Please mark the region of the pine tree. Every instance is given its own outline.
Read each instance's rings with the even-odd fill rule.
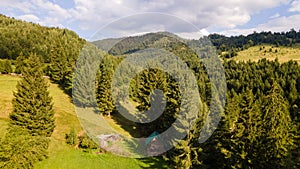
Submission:
[[[15,73],[20,74],[21,74],[23,67],[25,67],[26,63],[25,64],[26,60],[26,58],[23,54],[22,51],[19,56],[18,56],[16,60],[16,64]]]
[[[259,142],[256,140],[260,137],[261,117],[261,112],[258,105],[260,105],[259,100],[255,100],[255,97],[250,89],[245,89],[247,90],[240,95],[237,95],[234,91],[232,97],[227,100],[226,110],[220,123],[219,128],[214,134],[212,138],[213,142],[213,146],[211,148],[213,152],[212,157],[210,157],[210,161],[213,161],[216,156],[220,159],[214,164],[209,164],[214,168],[251,168],[255,167],[255,163],[259,157],[257,151],[260,147]]]
[[[292,165],[290,160],[291,151],[293,147],[294,143],[293,125],[290,117],[288,104],[286,100],[282,95],[283,92],[279,85],[275,82],[272,87],[268,94],[264,99],[263,118],[263,131],[262,135],[260,139],[262,147],[261,146],[260,153],[261,159],[258,167],[265,168],[284,168]]]
[[[49,59],[50,63],[49,65],[50,77],[54,82],[59,84],[65,91],[66,93],[71,94],[74,66],[75,68],[75,63],[83,46],[83,42],[78,41],[71,38],[67,34],[61,33],[63,34],[58,34],[56,38],[53,39],[53,44],[51,45],[51,49],[49,55]]]
[[[261,118],[261,113],[259,107],[260,104],[258,99],[255,102],[255,97],[250,89],[246,89],[245,93],[241,94],[240,111],[238,116],[237,116],[234,128],[231,128],[231,139],[230,137],[232,155],[230,159],[232,160],[231,166],[234,166],[238,168],[251,168],[255,167],[253,163],[257,160],[258,157],[257,150],[260,146],[257,140],[260,136]]]
[[[73,88],[72,92],[73,96],[73,101],[76,106],[87,108],[85,107],[95,107],[97,106],[96,95],[96,86],[95,88],[96,82],[96,74],[95,69],[96,71],[99,65],[99,57],[100,59],[102,54],[96,47],[89,45],[87,45],[82,51],[80,56],[78,60],[77,61],[76,66],[73,83]]]
[[[39,136],[50,137],[55,127],[54,120],[54,111],[52,105],[52,99],[49,94],[48,89],[48,85],[43,76],[43,71],[41,62],[39,58],[35,55],[31,54],[31,56],[24,62],[27,65],[23,67],[22,72],[23,77],[21,81],[17,85],[17,92],[14,93],[13,106],[13,110],[9,117],[11,126],[18,126],[26,130],[31,135],[35,136]]]
[[[102,63],[100,63],[100,72],[99,70],[98,75],[97,93],[96,95],[99,109],[102,114],[110,116],[111,112],[113,111],[115,107],[112,96],[111,89],[112,80],[114,72],[115,67],[117,63],[115,62],[113,57],[109,55],[105,55],[102,61]]]
[[[71,85],[71,81],[72,77],[71,75],[73,72],[73,67],[69,64],[72,64],[70,62],[71,56],[68,56],[68,50],[67,48],[66,50],[64,45],[66,42],[65,38],[63,38],[63,40],[58,39],[53,41],[53,43],[54,43],[50,53],[50,62],[49,66],[50,72],[50,79],[57,83],[61,86],[65,88]]]

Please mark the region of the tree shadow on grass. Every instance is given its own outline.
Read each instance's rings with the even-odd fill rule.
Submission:
[[[147,167],[147,169],[151,168],[152,169],[166,169],[170,168],[169,166],[169,162],[162,157],[163,156],[160,156],[156,157],[152,157],[137,159],[141,162],[140,167],[146,169]]]
[[[131,136],[135,138],[139,138],[144,136],[140,133],[138,128],[137,127],[136,123],[130,120],[129,120],[121,115],[121,114],[116,111],[114,111],[111,116],[112,119],[125,130],[130,133]]]

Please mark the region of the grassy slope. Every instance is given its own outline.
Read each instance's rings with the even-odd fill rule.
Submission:
[[[300,45],[296,45],[292,47],[282,47],[284,46],[277,47],[269,45],[257,45],[259,46],[250,47],[249,49],[238,52],[238,54],[237,56],[233,58],[233,60],[240,61],[246,61],[250,60],[253,61],[257,61],[260,59],[265,58],[269,60],[273,60],[276,58],[278,58],[279,62],[286,62],[290,60],[294,60],[300,63]],[[272,49],[271,53],[270,50],[270,49]],[[277,52],[274,51],[278,50],[277,51]]]
[[[75,113],[74,107],[70,100],[70,98],[65,94],[63,92],[56,84],[50,84],[50,93],[53,98],[54,104],[54,108],[56,112],[56,127],[51,139],[51,143],[49,149],[49,158],[41,162],[37,163],[36,168],[58,168],[66,168],[70,169],[83,168],[87,168],[91,169],[96,168],[128,168],[132,169],[137,168],[151,167],[152,168],[158,165],[166,168],[167,166],[164,162],[159,159],[153,158],[140,160],[120,157],[111,154],[107,154],[97,155],[94,153],[86,153],[79,150],[75,150],[64,143],[64,137],[67,132],[69,132],[70,128],[74,127],[78,133],[82,130],[79,122]],[[0,138],[3,136],[7,125],[8,116],[12,109],[11,101],[13,98],[13,92],[17,83],[20,78],[12,76],[4,75],[0,75]],[[109,124],[115,129],[121,133],[126,134],[126,132],[117,125],[111,120],[109,120]]]

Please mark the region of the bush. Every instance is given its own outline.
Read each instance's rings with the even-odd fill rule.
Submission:
[[[34,163],[38,161],[40,161],[47,157],[47,150],[49,142],[49,139],[41,136],[33,136],[21,128],[19,127],[13,127],[8,130],[8,132],[1,142],[0,147],[0,168],[5,168],[9,169],[16,168],[33,168]]]
[[[77,138],[78,140],[76,132],[74,128],[72,128],[68,134],[67,133],[65,137],[66,139],[66,143],[70,145],[75,146],[77,143]]]
[[[97,149],[98,147],[98,145],[91,139],[85,134],[83,135],[78,137],[79,141],[79,143],[78,147],[84,149]]]
[[[12,65],[10,61],[8,60],[0,60],[0,73],[6,74],[11,73],[13,72],[12,67]]]

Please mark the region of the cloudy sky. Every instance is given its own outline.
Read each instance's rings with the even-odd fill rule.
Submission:
[[[145,32],[158,31],[168,31],[176,33],[186,37],[193,37],[199,34],[218,33],[229,35],[247,34],[256,31],[287,31],[293,28],[300,30],[300,0],[0,0],[0,10],[2,14],[20,19],[37,23],[42,25],[60,27],[72,29],[84,38],[89,39],[97,34],[106,34],[100,37],[105,37],[137,34]]]

